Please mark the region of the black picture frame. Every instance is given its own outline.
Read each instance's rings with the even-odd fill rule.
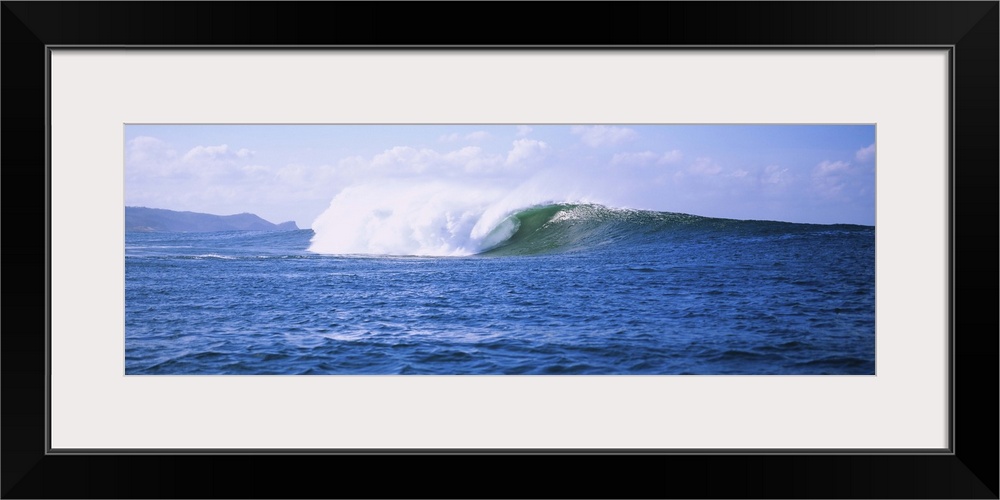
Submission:
[[[999,2],[679,2],[557,3],[544,10],[536,3],[118,2],[3,2],[2,7],[2,113],[5,241],[1,250],[10,270],[0,348],[2,403],[2,494],[4,498],[213,498],[393,497],[818,498],[998,498],[997,314],[992,302],[997,293],[998,143]],[[185,453],[49,454],[47,447],[47,348],[49,275],[47,100],[47,46],[128,46],[210,46],[232,48],[260,46],[359,46],[564,47],[791,47],[950,47],[952,76],[951,261],[952,446],[949,453],[921,454],[810,453],[764,454],[687,453],[683,454],[398,453],[326,454]],[[371,471],[384,480],[365,480]]]

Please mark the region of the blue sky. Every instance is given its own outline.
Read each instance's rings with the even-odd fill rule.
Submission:
[[[363,211],[407,197],[409,211],[431,185],[436,198],[452,194],[469,204],[478,198],[481,206],[499,203],[510,205],[584,200],[614,206],[730,218],[875,225],[875,126],[869,125],[527,125],[127,125],[125,129],[125,205],[225,214],[252,212],[274,223],[293,220],[302,228],[308,228],[340,196],[366,197]]]

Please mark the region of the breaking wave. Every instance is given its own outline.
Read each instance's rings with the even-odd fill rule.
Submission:
[[[526,201],[482,191],[457,191],[445,185],[433,185],[385,196],[385,190],[370,188],[351,188],[342,192],[315,222],[309,251],[322,254],[424,256],[519,255],[576,251],[614,244],[640,244],[653,241],[662,242],[665,235],[681,235],[706,232],[714,234],[737,232],[743,237],[769,237],[793,235],[800,231],[835,230],[853,230],[867,226],[802,224],[770,221],[753,221],[713,218],[677,213],[609,207],[600,204],[578,201]]]

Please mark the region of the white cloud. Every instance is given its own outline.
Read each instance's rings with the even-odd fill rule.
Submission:
[[[251,150],[244,148],[237,150],[233,150],[226,144],[215,146],[197,146],[188,151],[182,158],[184,162],[209,161],[244,159],[251,157],[253,153]]]
[[[875,153],[875,143],[872,144],[864,148],[858,150],[855,155],[856,160],[862,162],[866,162],[874,157]]]
[[[661,155],[657,161],[658,164],[667,164],[676,162],[681,160],[683,157],[682,153],[678,150],[672,150]]]
[[[143,162],[170,160],[176,157],[176,151],[170,148],[167,143],[157,138],[148,136],[138,136],[129,141],[127,152],[127,160],[130,164],[145,163]]]
[[[816,175],[825,176],[848,170],[850,167],[849,163],[842,161],[837,161],[833,162],[829,161],[824,161],[818,164],[814,172]]]
[[[447,153],[442,156],[445,160],[452,162],[459,161],[457,162],[468,161],[474,159],[482,153],[482,149],[475,146],[467,146],[467,147]]]
[[[443,153],[430,149],[417,149],[405,146],[397,146],[376,155],[369,162],[359,156],[346,157],[339,161],[338,166],[345,170],[349,170],[363,177],[368,175],[421,174],[436,172],[450,173],[471,172],[492,172],[504,164],[505,159],[503,155],[486,153],[483,149],[477,146],[469,146]]]
[[[548,145],[541,141],[530,139],[519,139],[512,142],[512,148],[508,153],[506,160],[506,165],[522,164],[526,162],[543,156],[548,151]]]
[[[371,166],[379,168],[395,168],[402,172],[412,172],[417,173],[426,171],[428,167],[440,159],[441,155],[434,150],[426,149],[422,149],[418,150],[414,148],[406,146],[397,146],[392,148],[374,156],[371,162]]]
[[[850,163],[842,161],[823,161],[814,168],[813,175],[813,186],[816,191],[823,196],[830,198],[839,196],[847,185],[847,178],[851,173],[851,167]]]
[[[517,128],[516,136],[519,137],[524,137],[528,135],[532,132],[533,128],[529,126],[523,125],[518,125]]]
[[[615,165],[643,165],[651,163],[658,158],[658,155],[650,151],[645,151],[643,152],[636,152],[616,153],[612,158],[611,163]]]
[[[310,173],[310,170],[300,165],[288,165],[278,170],[275,176],[277,180],[287,184],[301,184]]]
[[[252,177],[259,179],[265,174],[266,166],[256,165],[248,168],[240,164],[253,156],[254,152],[247,148],[233,149],[227,145],[195,146],[181,156],[169,144],[155,137],[138,136],[128,142],[126,153],[126,174],[128,185],[134,187],[142,184],[141,179],[157,179],[158,184],[166,181],[164,179],[172,178],[171,184],[187,182],[196,184],[241,182],[242,177]],[[150,185],[148,189],[155,189],[155,185]]]
[[[783,168],[777,165],[770,165],[765,167],[764,171],[760,177],[760,183],[767,185],[781,186],[788,183],[790,179],[788,168]]]
[[[722,167],[717,164],[709,158],[703,158],[699,158],[688,168],[689,172],[704,175],[716,175],[722,171]]]
[[[368,163],[362,156],[358,155],[342,158],[338,163],[338,167],[347,170],[359,169],[365,167]]]
[[[228,151],[228,145],[224,144],[219,146],[197,146],[188,151],[183,157],[183,161],[188,162],[201,159],[213,159],[217,157],[225,155]]]
[[[467,172],[484,172],[493,170],[501,164],[503,160],[502,156],[485,154],[481,148],[473,146],[470,146],[442,155],[447,164],[462,167]]]
[[[609,145],[614,145],[635,138],[638,134],[633,130],[628,128],[611,126],[598,125],[596,126],[572,126],[571,133],[580,136],[583,143],[591,147],[597,147]]]

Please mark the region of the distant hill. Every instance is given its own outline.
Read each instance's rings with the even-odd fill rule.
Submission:
[[[126,207],[125,208],[125,232],[206,232],[256,230],[263,231],[283,231],[299,229],[293,221],[276,224],[267,221],[254,214],[246,213],[224,216],[192,212],[185,212],[142,207]]]

